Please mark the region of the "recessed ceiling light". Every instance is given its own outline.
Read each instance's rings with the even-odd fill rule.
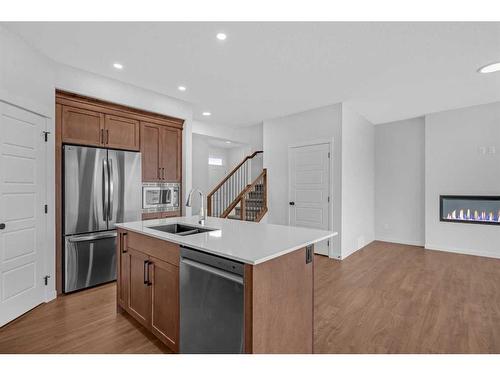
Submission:
[[[478,72],[483,73],[490,73],[500,71],[500,62],[496,62],[487,65],[479,69]]]
[[[121,63],[117,63],[117,62],[113,64],[113,67],[119,70],[122,70],[123,69],[123,65]]]
[[[205,116],[210,116],[211,114],[211,112],[203,112],[202,115]]]
[[[225,33],[218,33],[216,36],[218,40],[226,40],[227,36]]]
[[[184,86],[178,86],[178,90],[181,91],[186,91],[186,87]]]
[[[226,144],[231,144],[231,141],[225,141]]]

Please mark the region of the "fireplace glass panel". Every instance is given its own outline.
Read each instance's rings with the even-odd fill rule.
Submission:
[[[500,225],[500,196],[440,196],[440,220],[443,221],[482,224],[489,224]]]

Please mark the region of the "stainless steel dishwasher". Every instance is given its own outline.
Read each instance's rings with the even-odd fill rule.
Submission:
[[[181,246],[180,275],[180,353],[243,353],[244,333],[244,289],[243,276],[244,268],[242,263],[223,258]]]

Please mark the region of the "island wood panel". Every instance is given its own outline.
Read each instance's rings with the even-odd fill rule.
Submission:
[[[251,273],[245,272],[245,281],[249,282],[245,287],[245,348],[247,352],[256,353],[313,353],[313,309],[314,305],[313,262],[306,263],[306,248],[298,250],[252,267]]]
[[[138,120],[106,114],[105,116],[106,146],[111,148],[136,151],[139,151],[140,147],[140,124]]]
[[[150,262],[151,296],[152,303],[151,312],[151,326],[152,332],[174,352],[178,352],[179,348],[179,341],[180,314],[179,289],[179,268],[161,260],[151,257]]]
[[[127,245],[129,249],[131,248],[153,257],[164,261],[178,267],[180,259],[180,246],[171,242],[154,238],[149,236],[127,231]]]
[[[146,274],[145,274],[149,258],[146,254],[128,247],[127,246],[128,264],[128,276],[129,284],[128,303],[126,307],[126,311],[145,327],[149,327],[151,320],[151,296],[150,287],[146,282]]]

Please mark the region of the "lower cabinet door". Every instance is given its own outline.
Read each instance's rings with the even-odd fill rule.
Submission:
[[[146,327],[150,326],[151,318],[151,292],[149,268],[149,257],[145,254],[130,248],[128,248],[126,254],[128,254],[128,268],[129,266],[128,283],[129,289],[127,311],[137,320]]]
[[[175,352],[178,352],[179,324],[179,268],[175,266],[155,258],[150,258],[152,298],[151,324],[153,333],[171,349]]]

